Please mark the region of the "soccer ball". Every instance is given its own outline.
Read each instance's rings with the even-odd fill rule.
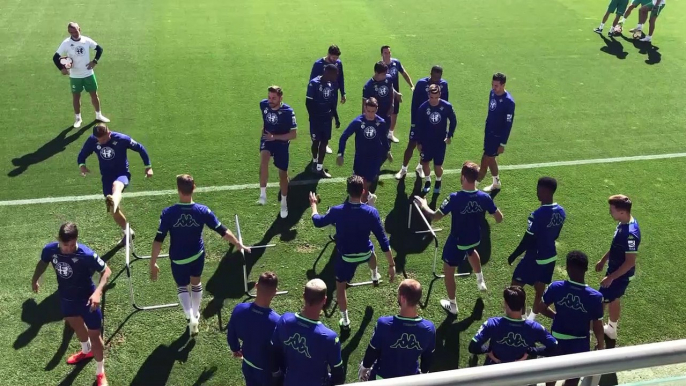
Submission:
[[[61,59],[60,57],[60,62],[66,69],[70,69],[72,66],[72,59],[68,57],[62,57]]]
[[[623,30],[622,26],[623,25],[619,24],[614,27],[614,32],[618,34],[621,34]]]

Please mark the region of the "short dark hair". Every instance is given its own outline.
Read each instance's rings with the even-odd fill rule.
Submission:
[[[58,239],[63,242],[67,242],[78,239],[78,228],[76,224],[72,222],[66,222],[61,225],[59,229],[58,235]]]
[[[566,259],[566,263],[568,267],[573,267],[582,271],[585,272],[588,270],[588,259],[587,255],[583,252],[578,250],[573,250],[568,253]]]
[[[522,287],[518,286],[512,286],[505,288],[503,294],[505,302],[510,309],[514,311],[519,311],[524,309],[526,302],[526,294]]]
[[[341,51],[339,47],[338,46],[334,44],[335,45],[330,45],[328,49],[328,54],[331,55],[339,56],[341,55]]]
[[[275,93],[279,96],[283,96],[283,92],[282,88],[276,85],[273,85],[268,87],[268,92],[271,93]]]
[[[324,72],[338,72],[338,68],[333,64],[326,64],[324,67]]]
[[[540,177],[538,181],[538,186],[544,188],[548,190],[552,193],[555,193],[557,188],[557,182],[555,178],[549,177]]]
[[[109,129],[105,123],[97,123],[93,128],[93,134],[96,138],[100,138],[107,134],[109,130]]]
[[[386,45],[384,45],[382,46],[381,47],[380,51],[382,54],[385,49],[389,49],[390,51],[390,46]]]
[[[181,174],[176,177],[178,191],[185,195],[189,195],[193,193],[195,185],[194,180],[192,176],[188,174]]]
[[[361,176],[355,175],[351,175],[347,180],[347,192],[350,197],[358,198],[362,196],[363,191],[364,187],[364,180]]]
[[[275,272],[268,271],[261,274],[258,280],[258,284],[261,288],[265,288],[269,289],[276,290],[278,286],[278,278]]]
[[[417,280],[411,279],[404,279],[400,284],[398,288],[398,294],[405,299],[409,306],[416,306],[420,302],[422,295],[422,289],[421,285]]]
[[[378,102],[375,97],[371,97],[365,100],[365,106],[373,107],[377,107],[378,109]]]
[[[320,279],[312,279],[306,284],[303,295],[305,303],[308,305],[313,305],[321,302],[325,299],[327,291],[326,284]]]
[[[377,61],[379,62],[375,63],[374,68],[375,73],[383,73],[388,71],[388,65],[382,61]]]
[[[465,161],[462,166],[461,173],[465,178],[469,182],[475,182],[478,178],[480,167],[476,163],[469,161]]]
[[[439,85],[435,84],[431,84],[428,89],[428,93],[431,94],[440,94],[441,92],[441,88]]]
[[[493,81],[497,81],[501,83],[501,84],[505,84],[506,82],[506,75],[502,73],[498,72],[494,74],[492,78]]]
[[[431,70],[431,74],[442,74],[443,72],[443,68],[439,65],[434,65]]]
[[[632,206],[632,201],[627,196],[619,194],[620,195],[614,195],[609,197],[608,201],[609,205],[614,206],[616,209],[628,211],[630,214]]]

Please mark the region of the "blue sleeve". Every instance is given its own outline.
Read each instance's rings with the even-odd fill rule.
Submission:
[[[169,230],[169,225],[166,220],[167,216],[166,215],[166,210],[164,210],[160,216],[159,224],[155,240],[159,242],[163,242],[166,237]]]
[[[448,101],[449,101],[449,92],[448,83],[444,81],[443,86],[445,89],[445,96],[446,94],[445,100]]]
[[[343,155],[344,155],[347,139],[354,134],[356,130],[358,125],[356,120],[353,120],[343,132],[339,140],[339,145],[338,154]]]
[[[625,253],[637,253],[640,242],[640,239],[633,234],[629,233],[626,238]]]
[[[106,264],[95,251],[90,251],[90,256],[86,259],[89,265],[89,268],[95,271],[102,273],[106,268]]]
[[[452,212],[452,208],[451,201],[452,195],[446,197],[439,208],[438,211],[439,212],[444,215],[444,216],[449,214]]]
[[[329,343],[329,348],[327,354],[327,361],[329,365],[332,375],[332,384],[336,385],[341,384],[345,381],[345,376],[343,368],[343,364],[340,341],[338,336],[334,336],[329,338],[328,345]]]
[[[528,221],[526,233],[533,235],[537,234],[536,233],[536,223],[535,214],[533,213],[532,212],[528,218]]]
[[[557,286],[555,285],[549,285],[544,292],[543,296],[542,297],[542,301],[547,305],[549,305],[555,302],[555,293]],[[601,306],[602,308],[602,303]]]
[[[491,339],[491,331],[489,321],[491,320],[486,320],[488,321],[484,322],[475,335],[472,339],[472,343],[470,343],[470,346],[479,347],[479,349]],[[483,352],[475,352],[475,354],[481,353]],[[472,352],[472,350],[469,351]],[[481,351],[477,350],[475,351]]]
[[[293,109],[290,109],[289,112],[291,116],[290,117],[290,121],[289,126],[290,130],[296,130],[297,128],[297,124],[296,117],[295,113]]]
[[[339,86],[342,96],[346,96],[345,89],[345,83],[343,67],[342,61],[339,61],[339,66],[338,71],[339,69],[338,75],[338,79]]]
[[[128,140],[128,149],[130,149],[134,151],[139,153],[143,162],[145,167],[151,167],[151,164],[149,156],[147,151],[143,145],[137,142],[131,138],[127,138]]]
[[[89,137],[85,142],[81,150],[78,155],[77,160],[78,166],[85,165],[87,159],[95,149],[95,145],[94,147],[96,141],[94,137]]]
[[[277,323],[271,338],[271,371],[274,373],[285,367],[284,364],[284,359],[282,347],[282,343],[279,335],[279,328],[284,322],[282,316]]]
[[[313,99],[315,98],[316,86],[315,82],[311,81],[308,84],[306,96],[307,99]]]
[[[590,310],[591,316],[594,320],[599,320],[603,319],[604,315],[604,309],[602,299],[602,295],[598,295],[593,297],[593,305]]]
[[[404,68],[399,60],[396,60],[398,67],[398,72],[402,74],[406,73]]]
[[[390,250],[390,246],[389,241],[385,232],[383,228],[382,222],[380,217],[378,211],[374,210],[373,212],[374,216],[372,231],[380,245],[383,252],[386,252]]]
[[[50,263],[52,259],[52,253],[51,255],[49,248],[48,250],[47,246],[42,249],[40,260],[46,263]]]
[[[313,224],[317,228],[321,228],[326,226],[336,224],[336,218],[337,210],[331,208],[323,215],[317,214],[312,217]]]
[[[504,125],[501,145],[504,146],[506,145],[510,135],[513,123],[515,111],[515,102],[511,100],[507,107],[505,121]]]
[[[546,350],[545,349],[546,355],[550,355],[554,353],[557,349],[557,341],[544,327],[539,324],[538,327],[538,342],[544,345]]]
[[[309,81],[310,80],[321,74],[317,74],[317,61],[315,61],[312,67],[311,72],[309,77]]]
[[[431,330],[433,337],[430,341],[429,345],[427,345],[421,355],[421,359],[420,370],[423,373],[428,373],[431,367],[433,362],[433,358],[435,350],[435,327],[431,325]]]
[[[227,342],[231,351],[234,352],[241,350],[241,346],[238,337],[236,329],[236,312],[240,304],[235,307],[233,311],[227,327]]]
[[[374,362],[379,358],[381,351],[381,339],[379,331],[380,323],[378,320],[375,327],[369,344],[366,350],[365,355],[363,359],[363,366],[370,369]]]
[[[423,104],[417,108],[417,117],[413,122],[415,130],[415,141],[419,143],[419,144],[423,144],[428,137],[427,132],[428,119],[426,115],[422,113],[419,113]]]
[[[222,225],[221,223],[214,213],[208,208],[206,208],[205,217],[205,225],[216,232],[222,235],[226,233],[222,231]]]
[[[422,79],[415,84],[415,88],[413,92],[411,107],[411,124],[414,128],[416,124],[416,117],[417,119],[416,113],[419,107],[421,94],[423,92],[425,92]]]
[[[363,86],[363,90],[362,97],[366,99],[374,96],[374,94],[371,87],[369,87],[371,84],[372,83],[368,82]]]
[[[486,210],[489,214],[493,214],[497,211],[497,207],[494,202],[492,198],[488,194],[484,194],[486,206]]]
[[[390,129],[389,124],[390,126],[390,120],[388,121],[382,119],[381,125],[379,129],[380,134],[379,139],[385,151],[386,152],[390,151],[391,147],[391,140],[388,135]]]
[[[448,119],[449,117],[450,122],[448,134],[448,137],[451,138],[453,137],[458,123],[456,115],[453,107],[451,105],[450,109]]]

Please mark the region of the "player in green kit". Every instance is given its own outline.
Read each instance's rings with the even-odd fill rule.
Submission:
[[[610,0],[607,10],[599,26],[593,30],[598,34],[602,34],[604,26],[608,19],[611,13],[615,13],[616,15],[614,19],[612,24],[612,28],[608,32],[608,36],[614,36],[618,24],[621,32],[621,27],[624,21],[623,15],[626,11],[628,4],[629,0]],[[620,21],[620,17],[623,19]]]
[[[647,17],[642,19],[642,15],[647,16],[648,9],[644,10],[644,7],[652,3],[652,0],[633,0],[631,4],[627,9],[620,23],[623,23],[629,17],[634,8],[639,8],[639,20],[637,26],[629,31],[631,33],[635,36],[639,36],[642,31],[643,25]]]
[[[666,5],[666,0],[653,0],[652,3],[645,5],[641,9],[642,13],[639,15],[639,23],[644,23],[646,18],[648,17],[648,13],[650,13],[649,24],[649,33],[639,41],[644,42],[652,42],[652,37],[654,33],[656,20]],[[645,9],[645,12],[642,11]]]

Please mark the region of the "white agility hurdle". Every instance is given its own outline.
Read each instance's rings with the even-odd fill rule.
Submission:
[[[127,222],[125,230],[125,266],[129,285],[130,301],[133,308],[138,311],[154,310],[158,309],[174,307],[178,306],[178,303],[160,304],[161,305],[141,306],[137,305],[135,301],[133,284],[132,282],[131,265],[132,261],[130,256],[133,256],[134,260],[133,261],[149,259],[152,257],[150,256],[138,256],[135,252],[132,246],[132,242],[130,234],[130,224]],[[168,257],[168,254],[162,254],[158,257]]]
[[[241,252],[243,270],[244,288],[246,295],[252,298],[256,297],[256,294],[248,290],[248,284],[247,267],[245,255],[245,251],[241,249],[240,254]],[[238,214],[235,215],[236,232],[236,236],[240,243],[243,243]],[[264,249],[275,246],[275,244],[266,244],[268,245],[248,246],[251,250],[254,249]],[[275,295],[283,295],[288,293],[288,291],[278,291]]]
[[[417,204],[414,200],[411,200],[409,209],[408,222],[408,230],[411,230],[411,223],[413,208],[417,210],[420,216],[427,228],[426,230],[419,230],[413,232],[416,234],[430,233],[434,240],[433,274],[435,278],[443,278],[446,276],[443,274],[437,274],[437,261],[439,245],[438,239],[436,233],[442,230],[441,228],[434,229],[428,221],[425,216],[421,208]],[[455,273],[454,276],[457,277],[468,276],[470,275],[469,271],[464,273]]]
[[[373,281],[371,280],[362,282],[352,283],[347,283],[347,287],[349,288],[354,287],[358,287],[367,285],[371,285],[378,286],[380,282],[381,284],[384,280],[380,279],[377,281]],[[330,241],[334,243],[334,248],[336,248],[336,241],[335,236],[329,235],[329,237]],[[378,254],[377,256],[377,268],[378,266]]]

